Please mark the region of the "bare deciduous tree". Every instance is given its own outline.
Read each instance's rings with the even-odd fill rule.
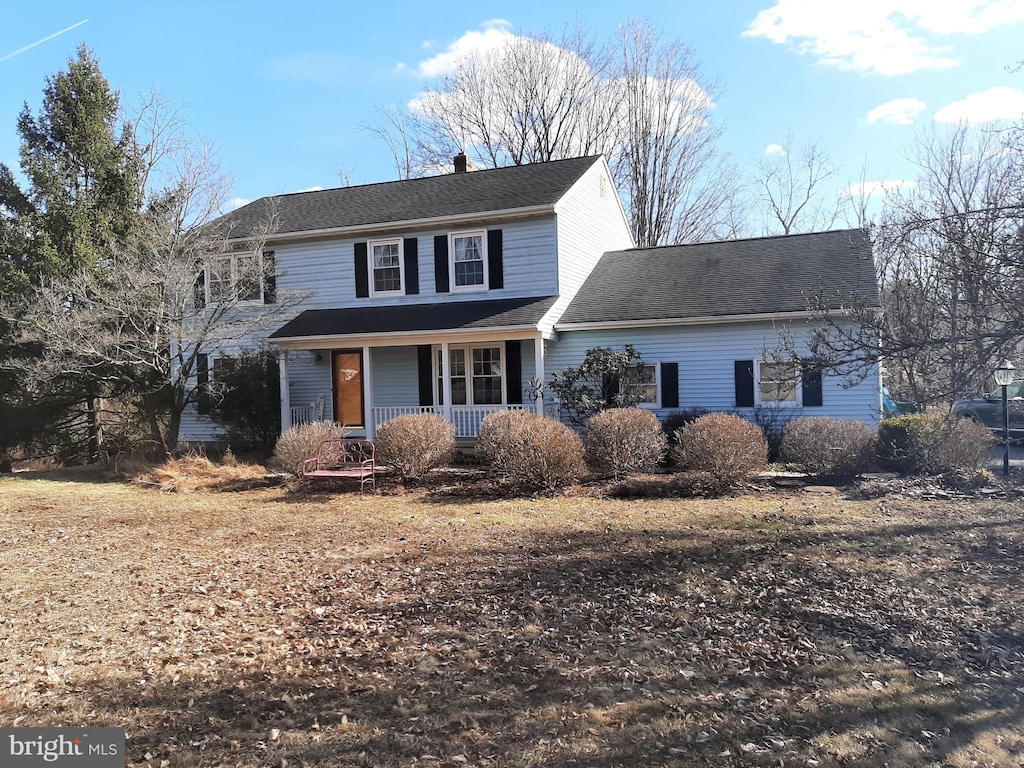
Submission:
[[[840,199],[829,201],[824,198],[824,183],[836,175],[838,170],[820,144],[816,141],[801,147],[796,147],[791,133],[774,152],[764,155],[759,159],[756,172],[756,196],[761,206],[764,232],[770,234],[787,234],[824,230],[834,225],[840,211]]]
[[[823,312],[812,347],[815,355],[852,374],[881,360],[887,368],[889,386],[895,396],[920,402],[944,402],[991,388],[991,371],[1000,358],[1014,355],[1024,341],[1024,191],[1018,153],[1001,143],[997,134],[960,125],[943,132],[932,130],[918,136],[913,158],[919,169],[917,183],[889,194],[881,223],[875,230],[874,250],[881,291],[882,309],[850,306],[842,316]]]
[[[558,38],[511,35],[501,48],[469,55],[450,76],[412,101],[412,114],[384,113],[383,120],[369,130],[387,143],[400,178],[449,168],[452,155],[465,151],[477,166],[488,168],[599,154],[607,156],[621,190],[637,243],[644,246],[722,237],[735,233],[736,171],[716,150],[720,132],[710,119],[713,103],[688,48],[677,42],[664,42],[650,23],[631,21],[621,25],[618,38],[611,46],[597,46],[583,29],[572,30]]]

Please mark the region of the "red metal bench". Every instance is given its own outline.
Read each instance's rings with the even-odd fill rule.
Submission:
[[[357,440],[332,439],[323,441],[318,448],[317,456],[304,461],[301,475],[306,480],[333,480],[346,479],[359,481],[361,494],[368,483],[375,490],[375,477],[376,469],[374,444],[370,441]]]

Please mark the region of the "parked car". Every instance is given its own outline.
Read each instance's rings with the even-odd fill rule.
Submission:
[[[1002,387],[982,397],[954,402],[951,412],[953,416],[970,419],[989,428],[998,434],[1002,434],[1004,424],[1002,404]],[[1012,439],[1024,439],[1024,381],[1018,381],[1010,384],[1007,389],[1010,434]]]

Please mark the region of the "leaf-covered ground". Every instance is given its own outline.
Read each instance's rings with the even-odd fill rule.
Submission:
[[[415,492],[398,495],[298,494],[282,489],[171,494],[119,483],[101,483],[43,476],[0,479],[0,722],[4,725],[110,725],[128,729],[128,765],[165,766],[691,766],[1024,766],[1024,514],[1019,501],[855,499],[838,492],[776,492],[718,500],[607,500],[595,498],[456,500]]]

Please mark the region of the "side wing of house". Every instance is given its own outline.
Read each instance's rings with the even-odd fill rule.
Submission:
[[[555,326],[558,341],[549,345],[548,371],[580,365],[588,348],[633,346],[646,362],[630,385],[660,417],[681,409],[735,410],[751,418],[771,418],[782,422],[799,415],[821,415],[876,423],[881,414],[881,385],[878,365],[870,366],[855,377],[834,374],[808,364],[807,344],[816,318],[811,306],[826,305],[838,311],[855,303],[877,306],[877,290],[869,242],[859,230],[613,252],[605,255]]]

